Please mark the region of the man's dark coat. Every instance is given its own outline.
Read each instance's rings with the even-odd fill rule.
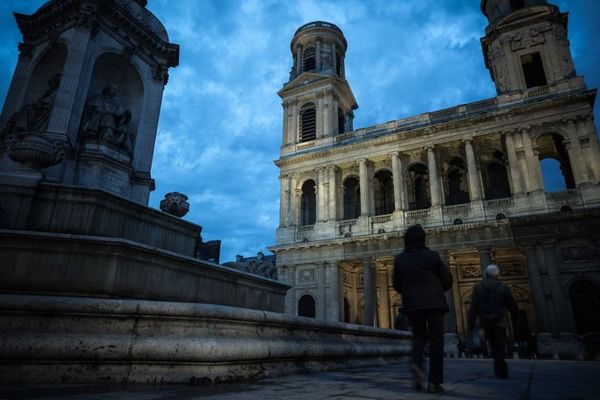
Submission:
[[[438,253],[424,247],[403,252],[396,256],[393,281],[395,290],[402,294],[402,303],[404,310],[408,313],[423,310],[437,310],[445,312],[449,311],[444,292],[452,287],[452,277],[447,267],[440,257]]]

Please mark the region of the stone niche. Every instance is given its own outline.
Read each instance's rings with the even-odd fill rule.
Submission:
[[[93,186],[102,188],[125,197],[129,197],[129,183],[132,170],[132,163],[136,149],[136,142],[139,137],[141,113],[144,99],[144,86],[136,68],[121,55],[113,53],[104,53],[96,59],[82,115],[78,138],[81,150],[76,184],[83,186]]]

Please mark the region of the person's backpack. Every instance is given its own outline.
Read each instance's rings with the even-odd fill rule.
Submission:
[[[479,307],[478,318],[479,316],[480,325],[485,326],[493,325],[494,324],[502,319],[504,315],[504,307],[502,303],[500,295],[497,290],[497,287],[482,286],[482,295]]]

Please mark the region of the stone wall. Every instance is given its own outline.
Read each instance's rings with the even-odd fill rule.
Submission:
[[[40,183],[34,188],[28,188],[21,182],[10,185],[3,181],[2,185],[4,193],[0,193],[0,209],[4,211],[0,216],[0,228],[120,238],[137,242],[154,247],[179,253],[188,256],[192,256],[200,234],[201,227],[181,219],[98,189],[61,185],[49,183]]]
[[[13,295],[2,294],[0,301],[0,383],[203,383],[255,378],[314,370],[379,364],[398,361],[410,352],[409,333],[284,315],[275,313],[212,305],[143,301]]]
[[[125,239],[91,236],[9,230],[0,230],[0,252],[2,256],[2,267],[0,271],[0,292],[87,296],[208,303],[280,312],[284,312],[284,299],[288,286],[273,280],[234,270],[212,263],[185,256]]]

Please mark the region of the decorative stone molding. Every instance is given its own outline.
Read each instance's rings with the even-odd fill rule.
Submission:
[[[64,145],[49,138],[44,134],[36,132],[22,132],[10,140],[8,148],[8,156],[14,161],[21,163],[26,167],[35,170],[43,169],[61,163],[65,156],[65,147]]]

